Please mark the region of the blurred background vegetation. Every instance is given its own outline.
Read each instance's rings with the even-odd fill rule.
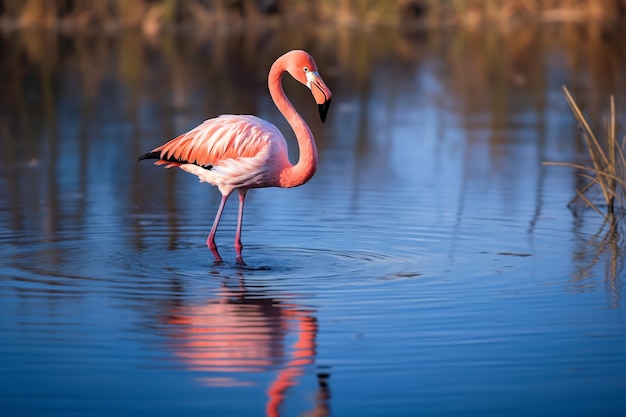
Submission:
[[[313,23],[338,23],[357,26],[380,25],[438,26],[451,24],[476,25],[486,21],[494,21],[502,23],[533,21],[567,21],[618,20],[626,17],[626,0],[399,0],[395,1],[365,0],[174,0],[0,0],[0,30],[10,30],[24,28],[58,28],[64,30],[104,29],[111,31],[129,28],[140,28],[149,34],[174,28],[233,29],[255,25],[265,25]]]

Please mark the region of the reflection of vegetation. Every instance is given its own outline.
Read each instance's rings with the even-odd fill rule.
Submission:
[[[612,307],[619,307],[621,302],[620,298],[622,281],[622,273],[624,270],[624,263],[626,256],[626,222],[619,220],[612,218],[606,218],[602,226],[598,232],[589,239],[584,239],[584,247],[575,254],[575,260],[581,265],[573,276],[573,280],[576,284],[581,285],[590,277],[594,275],[592,271],[599,264],[604,266],[604,275],[608,293],[612,296]]]
[[[81,29],[97,27],[108,29],[140,27],[145,31],[151,33],[176,25],[197,25],[208,27],[214,26],[236,28],[261,22],[293,21],[304,22],[336,22],[352,25],[393,24],[417,23],[431,26],[452,23],[472,25],[485,20],[503,22],[518,20],[578,21],[615,19],[626,15],[626,0],[406,0],[390,1],[368,0],[322,0],[316,1],[298,0],[99,0],[0,0],[0,25],[5,28],[44,27],[60,27],[66,29]]]
[[[448,124],[458,122],[466,136],[467,182],[472,181],[472,164],[484,166],[487,159],[493,176],[522,175],[526,166],[511,167],[501,155],[520,125],[535,127],[538,140],[559,141],[559,135],[548,131],[562,111],[551,104],[551,93],[559,82],[574,86],[593,116],[599,113],[601,98],[612,92],[626,92],[624,73],[626,46],[619,31],[610,26],[572,24],[513,27],[484,27],[480,29],[402,32],[391,28],[360,32],[337,27],[316,31],[286,28],[278,30],[248,31],[236,36],[210,36],[206,33],[176,36],[145,37],[138,31],[124,31],[120,37],[86,36],[65,37],[43,31],[18,31],[0,36],[0,64],[5,94],[0,95],[0,123],[7,188],[17,227],[41,214],[39,190],[57,189],[43,197],[52,199],[77,192],[74,182],[65,180],[73,175],[80,180],[80,192],[89,202],[105,180],[116,186],[121,177],[133,184],[128,194],[119,197],[127,212],[144,212],[155,196],[166,194],[170,243],[174,246],[182,232],[176,222],[178,205],[176,177],[167,173],[166,182],[140,180],[148,171],[138,169],[130,155],[138,155],[142,149],[192,127],[205,118],[224,113],[256,113],[280,125],[282,118],[267,102],[266,72],[274,58],[289,48],[306,48],[315,56],[337,98],[337,117],[330,120],[323,131],[314,131],[322,155],[338,142],[355,150],[361,169],[372,175],[368,155],[376,155],[378,169],[389,160],[390,145],[382,140],[392,123],[407,123],[407,119],[422,116],[410,114],[415,97],[440,107],[442,116],[441,138]],[[75,207],[59,203],[48,219],[55,230],[89,220],[86,203]],[[623,261],[618,255],[624,238],[593,238],[601,258],[612,253],[615,276],[619,275]],[[6,169],[30,161],[51,169],[39,177],[22,175],[20,171]],[[299,89],[292,92],[297,108],[313,119],[317,110]],[[101,167],[103,155],[117,155],[105,159],[117,177],[95,176],[91,167]],[[141,245],[145,235],[138,216],[136,241]],[[538,179],[537,199],[547,193]],[[573,124],[568,123],[564,137],[572,137]],[[515,186],[523,182],[514,178],[505,184]],[[573,145],[569,139],[562,147],[569,151]],[[386,103],[381,108],[371,105],[375,101]],[[385,124],[379,117],[383,108]],[[77,159],[82,165],[74,170]],[[535,161],[546,160],[540,154]],[[541,142],[541,149],[551,147]],[[27,207],[24,215],[18,208]]]
[[[571,95],[568,89],[564,87],[567,101],[582,131],[589,154],[593,166],[587,166],[571,163],[549,163],[549,164],[573,167],[582,171],[580,175],[588,181],[581,190],[577,190],[577,194],[570,204],[579,199],[597,212],[601,213],[594,201],[598,194],[602,194],[607,207],[607,219],[614,216],[616,205],[623,209],[626,201],[626,133],[621,141],[618,138],[618,121],[616,115],[614,96],[610,97],[610,111],[605,121],[605,140],[601,140],[601,136],[597,135]]]
[[[82,185],[81,192],[88,197],[93,192],[95,179],[86,167],[99,166],[98,153],[116,155],[122,145],[132,156],[161,139],[169,138],[196,125],[201,119],[224,113],[258,114],[278,124],[284,123],[267,99],[266,72],[274,59],[287,49],[302,47],[314,54],[338,100],[337,115],[322,129],[312,125],[322,155],[339,139],[351,142],[360,164],[356,168],[370,174],[373,161],[380,167],[388,163],[392,140],[384,139],[392,123],[419,116],[410,113],[414,97],[429,100],[461,124],[461,129],[467,133],[467,162],[470,175],[474,153],[488,159],[494,176],[507,174],[499,145],[511,142],[511,126],[520,126],[519,117],[531,116],[529,126],[536,126],[538,137],[547,137],[546,128],[552,107],[548,97],[554,86],[551,74],[560,73],[590,101],[592,110],[601,107],[594,104],[610,91],[626,91],[623,69],[626,61],[626,43],[607,26],[573,25],[530,25],[517,30],[490,27],[479,30],[403,32],[389,28],[360,32],[338,27],[315,31],[286,28],[278,30],[250,31],[234,36],[190,35],[146,37],[137,31],[124,31],[118,38],[93,35],[66,37],[35,30],[8,33],[0,37],[0,68],[6,88],[0,98],[0,125],[3,130],[3,159],[18,164],[37,160],[42,167],[61,166],[62,162],[54,158],[50,117],[66,117],[56,125],[62,147],[56,155],[66,161],[81,161],[83,168],[74,173]],[[132,207],[138,207],[166,188],[174,219],[176,210],[175,176],[168,174],[166,185],[151,181],[131,192]],[[35,188],[24,176],[12,175],[11,186],[18,190],[49,189],[57,182],[60,194],[77,193],[70,182],[59,181],[62,172],[57,169],[38,179],[42,182]],[[285,88],[306,118],[314,119],[317,111],[306,94],[286,83]],[[143,171],[121,158],[115,159],[116,169],[127,173],[133,184],[142,184]],[[124,128],[110,140],[109,126],[115,124]],[[441,118],[442,138],[451,119]],[[485,156],[481,146],[486,142],[492,145]],[[30,201],[23,192],[10,197]],[[80,126],[81,138],[74,137],[76,126]],[[386,103],[381,108],[371,105],[375,101]],[[77,217],[85,219],[88,214],[79,212]],[[376,155],[376,161],[367,160],[368,155]],[[384,124],[378,120],[383,108]],[[64,146],[72,142],[81,146]]]

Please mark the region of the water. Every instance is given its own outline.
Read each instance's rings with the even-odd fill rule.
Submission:
[[[576,171],[542,165],[543,161],[584,161],[584,149],[559,88],[570,85],[590,114],[601,114],[612,92],[623,101],[626,50],[609,36],[595,37],[594,27],[532,27],[517,35],[497,32],[402,34],[390,30],[370,33],[330,31],[319,35],[294,31],[244,34],[202,40],[188,36],[148,39],[132,34],[67,38],[34,33],[4,35],[2,50],[0,237],[3,253],[0,263],[0,408],[6,416],[193,415],[243,416],[346,415],[371,416],[456,415],[619,416],[626,412],[626,321],[624,315],[623,230],[613,231],[591,210],[575,217],[566,207],[580,181]],[[245,267],[236,266],[233,245],[237,199],[230,200],[216,239],[225,263],[216,266],[204,243],[220,198],[219,193],[188,174],[136,162],[136,157],[215,114],[254,113],[289,131],[266,95],[265,77],[271,61],[286,49],[307,48],[316,58],[321,74],[335,95],[326,125],[321,124],[307,89],[285,81],[286,91],[310,124],[319,144],[320,164],[315,178],[297,189],[267,189],[248,192],[243,235]],[[289,139],[293,159],[297,157],[294,140]]]

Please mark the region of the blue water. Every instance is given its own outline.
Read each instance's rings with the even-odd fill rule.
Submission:
[[[353,33],[335,50],[329,39],[309,48],[311,43],[280,34],[256,40],[258,48],[244,49],[238,37],[219,40],[162,39],[150,42],[139,37],[67,39],[5,37],[2,66],[7,78],[0,116],[3,162],[0,177],[0,414],[10,416],[196,416],[394,415],[622,416],[626,411],[626,319],[624,307],[624,228],[613,233],[591,209],[575,215],[566,207],[580,181],[572,169],[543,166],[542,162],[583,160],[585,151],[559,87],[572,83],[585,103],[607,103],[616,79],[555,59],[572,51],[544,33],[537,55],[546,67],[511,65],[506,55],[483,64],[480,41],[463,46],[458,54],[437,42],[460,35],[430,35],[423,38]],[[221,195],[186,173],[136,162],[136,157],[219,112],[256,113],[289,132],[266,94],[265,72],[275,56],[300,44],[310,50],[334,96],[327,123],[322,126],[307,90],[286,81],[286,89],[317,138],[321,161],[315,178],[300,188],[251,190],[247,196],[243,235],[245,267],[236,266],[233,246],[237,198],[230,200],[216,239],[225,263],[216,265],[204,243]],[[616,54],[613,70],[625,68],[626,54]],[[293,158],[297,157],[294,139],[289,139]]]

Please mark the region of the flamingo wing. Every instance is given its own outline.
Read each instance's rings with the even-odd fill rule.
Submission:
[[[182,163],[190,163],[202,166],[217,165],[221,160],[251,157],[256,156],[262,148],[269,146],[271,142],[282,142],[286,151],[286,144],[279,130],[272,124],[254,116],[232,115],[223,115],[215,118],[209,119],[190,131],[153,150],[153,152],[160,152],[162,160],[178,160]]]
[[[178,166],[182,169],[199,177],[201,181],[208,182],[219,187],[222,192],[229,193],[233,188],[248,187],[259,187],[273,185],[273,179],[271,173],[275,173],[288,163],[286,142],[279,130],[272,124],[255,116],[241,115],[223,115],[209,119],[190,131],[173,139],[140,158],[141,159],[159,159],[155,164],[171,167]]]

